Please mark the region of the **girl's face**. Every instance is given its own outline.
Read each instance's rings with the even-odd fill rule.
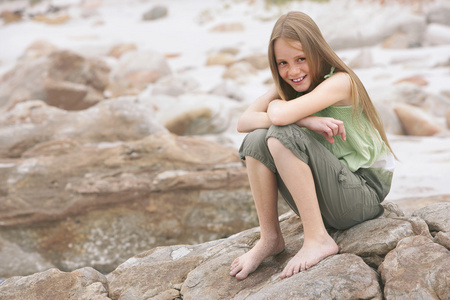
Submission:
[[[311,85],[311,76],[309,76],[309,67],[307,59],[302,49],[302,46],[300,42],[295,40],[288,40],[281,38],[277,38],[274,43],[274,52],[279,74],[281,78],[293,88],[296,92],[307,92]]]

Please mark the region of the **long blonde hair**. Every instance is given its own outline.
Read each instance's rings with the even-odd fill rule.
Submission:
[[[353,110],[353,115],[357,117],[360,112],[364,113],[367,117],[369,121],[378,132],[390,151],[393,152],[390,146],[381,120],[364,86],[358,77],[337,55],[325,40],[320,30],[315,22],[307,15],[301,12],[292,11],[284,15],[279,18],[274,26],[271,36],[268,51],[269,60],[271,72],[279,94],[285,100],[291,100],[298,97],[298,92],[296,91],[280,77],[274,51],[274,43],[276,39],[281,38],[300,42],[308,63],[311,79],[311,85],[309,90],[312,90],[324,80],[324,76],[330,72],[331,67],[335,66],[336,72],[340,71],[348,74],[350,78],[351,83]]]

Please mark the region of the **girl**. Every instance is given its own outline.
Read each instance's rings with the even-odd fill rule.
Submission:
[[[379,117],[364,87],[358,77],[336,54],[326,42],[314,21],[302,12],[291,12],[280,17],[274,26],[269,45],[269,60],[275,86],[249,106],[238,121],[238,132],[250,132],[245,138],[240,149],[240,157],[246,160],[249,180],[260,224],[261,238],[251,250],[234,260],[231,266],[230,275],[242,280],[256,269],[266,257],[280,253],[284,248],[284,241],[279,224],[277,206],[278,190],[290,206],[301,218],[304,230],[304,242],[302,247],[286,266],[279,277],[285,278],[314,266],[321,260],[338,252],[338,247],[325,228],[345,229],[367,220],[380,216],[384,210],[381,204],[389,191],[393,172],[394,157]]]

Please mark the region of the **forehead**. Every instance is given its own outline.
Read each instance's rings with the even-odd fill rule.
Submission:
[[[303,48],[301,43],[297,40],[293,40],[287,39],[279,38],[275,40],[274,45],[274,53],[276,57],[288,55],[298,54],[300,51],[303,55]]]

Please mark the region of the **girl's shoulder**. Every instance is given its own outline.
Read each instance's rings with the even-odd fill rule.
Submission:
[[[332,106],[350,106],[353,104],[352,97],[352,87],[350,75],[348,73],[339,71],[326,78],[321,84],[322,85],[334,93],[338,93],[341,99]]]

